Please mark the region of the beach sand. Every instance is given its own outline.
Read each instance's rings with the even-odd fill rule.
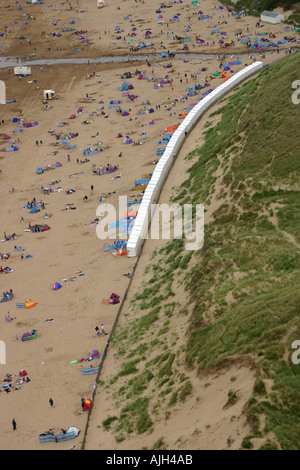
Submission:
[[[181,102],[188,88],[219,71],[219,60],[195,60],[187,57],[186,61],[171,59],[154,62],[149,66],[145,63],[62,65],[32,67],[32,75],[18,79],[12,68],[0,70],[0,79],[6,82],[7,99],[14,98],[15,102],[0,106],[0,131],[1,205],[0,209],[1,237],[15,233],[16,240],[1,242],[0,253],[10,253],[11,259],[2,261],[2,266],[9,266],[14,272],[7,274],[1,273],[1,293],[12,288],[14,300],[0,304],[1,339],[6,344],[6,365],[0,365],[1,381],[5,374],[16,375],[25,368],[31,381],[7,394],[1,392],[0,449],[67,449],[69,443],[39,444],[38,435],[51,428],[58,429],[76,426],[83,432],[87,413],[81,414],[81,397],[91,398],[95,376],[83,377],[80,373],[80,363],[70,364],[99,348],[104,351],[108,336],[96,337],[95,327],[103,325],[110,333],[119,305],[106,305],[101,302],[115,292],[122,297],[129,281],[123,274],[131,272],[136,259],[124,257],[115,258],[103,249],[104,241],[97,237],[94,221],[101,194],[116,192],[104,201],[118,208],[118,196],[134,196],[134,181],[153,171],[157,144],[165,127],[180,123],[179,114],[186,112],[185,106],[193,102],[193,96]],[[197,22],[196,7],[187,9],[183,3],[166,11],[163,25],[158,25],[156,10],[161,2],[144,3],[111,1],[104,9],[97,10],[95,1],[70,2],[74,10],[67,10],[68,3],[50,8],[48,0],[42,5],[23,5],[23,10],[2,8],[1,32],[5,23],[12,32],[2,39],[2,56],[37,58],[95,57],[128,53],[136,39],[144,39],[145,28],[151,27],[156,48],[146,48],[147,53],[164,51],[159,45],[162,41],[167,49],[179,51],[183,45],[167,38],[167,18],[182,12],[181,22],[172,24],[171,33],[182,34],[189,21],[194,31],[211,40],[211,22]],[[69,32],[59,37],[41,35],[42,29],[47,33],[68,27],[74,18],[76,29],[87,29],[91,45],[79,45],[81,52],[74,51],[80,42]],[[129,70],[132,74],[133,93],[139,97],[129,104],[118,88],[125,82],[120,75]],[[50,128],[58,134],[79,133],[69,142],[77,145],[76,149],[66,150],[53,146],[55,140]],[[254,30],[257,19],[248,17],[238,21],[230,18],[224,28],[233,40],[235,31],[248,24]],[[156,78],[168,75],[174,81],[158,89],[154,88],[154,80],[138,80],[134,74],[136,70],[144,71],[147,77]],[[82,150],[95,145],[99,139],[104,151],[89,158],[87,163],[76,163],[83,158]],[[92,164],[104,166],[108,164],[120,166],[114,174],[98,176],[92,173]],[[10,122],[14,117],[22,118],[24,123],[38,121],[38,126],[25,128],[22,133],[13,133],[17,123]],[[43,101],[43,89],[54,89],[60,98],[48,102],[52,109],[46,110]],[[32,215],[24,206],[33,199],[44,202],[45,209]],[[123,116],[108,107],[110,100],[123,100],[121,108],[130,112],[129,116]],[[213,2],[208,1],[203,14],[214,14],[215,24],[222,20],[223,13],[216,12]],[[49,224],[51,230],[40,233],[27,232],[29,224]],[[7,141],[2,138],[6,135],[14,139],[20,151],[6,153]],[[59,190],[46,196],[40,188],[54,180],[60,180],[53,186]],[[125,145],[117,133],[130,136],[133,141],[142,141],[143,145]],[[22,334],[37,328],[37,339],[21,342]],[[38,304],[30,309],[16,309],[16,303],[30,300]],[[131,14],[137,30],[132,44],[128,35],[133,25],[125,17]],[[171,173],[167,183],[170,187],[186,176]],[[146,106],[141,103],[148,100],[155,113],[143,115],[139,114]],[[36,175],[36,168],[57,163],[63,164]],[[267,53],[264,61],[269,64],[284,55]],[[233,70],[239,70],[252,61],[245,55]],[[20,27],[24,12],[34,16],[24,28]],[[127,42],[115,38],[115,25],[119,25]],[[220,85],[224,80],[215,77],[203,91]],[[88,448],[97,448],[99,439],[95,433],[88,443]],[[140,258],[138,275],[142,275],[148,256]],[[253,379],[252,375],[245,386],[245,395],[249,395]],[[92,418],[99,424],[98,409],[95,405]],[[80,108],[85,111],[74,119],[68,118]],[[234,52],[229,48],[215,50],[218,54]],[[14,249],[15,245],[25,249],[23,257]],[[283,24],[270,29],[278,34],[283,29]],[[15,319],[11,322],[4,321],[8,311]],[[51,289],[56,281],[63,287],[56,291]],[[83,434],[73,442],[79,449]],[[117,367],[110,358],[105,367]],[[18,430],[13,431],[11,422],[15,418]],[[64,210],[71,202],[77,210]],[[212,52],[215,46],[210,43],[205,52]],[[108,116],[100,115],[98,110],[103,107]],[[173,72],[163,66],[172,62]],[[190,135],[188,142],[192,151],[194,143]],[[75,194],[66,194],[66,189],[75,189]],[[247,380],[247,373],[241,375],[241,383]],[[59,17],[58,26],[53,26],[53,19]],[[26,40],[15,39],[22,32]],[[50,218],[44,219],[44,212],[53,214]],[[84,101],[87,93],[94,100]],[[89,124],[81,124],[85,119],[94,121]],[[50,396],[54,401],[54,407],[49,406]],[[141,282],[135,275],[135,287]],[[192,79],[190,74],[197,74],[197,80]],[[68,126],[57,126],[64,121]],[[203,52],[203,46],[194,51]],[[118,220],[125,214],[117,214]]]

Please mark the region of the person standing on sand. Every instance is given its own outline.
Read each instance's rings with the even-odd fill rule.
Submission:
[[[82,412],[84,412],[85,400],[85,398],[81,398],[81,402]]]
[[[50,398],[49,401],[50,406],[52,407],[54,403],[52,398]]]
[[[17,426],[15,419],[13,418],[12,422],[13,430],[16,430],[16,426]]]

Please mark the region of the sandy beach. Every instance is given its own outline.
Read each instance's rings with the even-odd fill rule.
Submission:
[[[211,15],[210,19],[198,21],[199,7],[179,2],[158,14],[160,2],[111,1],[102,9],[97,9],[95,0],[80,0],[52,5],[46,0],[40,5],[27,5],[25,1],[6,9],[2,1],[0,32],[6,34],[0,38],[1,57],[19,57],[19,63],[34,59],[93,58],[136,53],[130,49],[142,41],[155,45],[137,49],[137,53],[181,52],[184,45],[173,37],[186,34],[200,36],[208,45],[196,44],[194,37],[187,43],[189,49],[185,60],[169,57],[154,61],[95,64],[53,65],[33,66],[31,75],[19,78],[15,75],[12,67],[0,69],[0,79],[6,83],[6,98],[16,100],[0,106],[0,140],[1,253],[11,255],[0,264],[11,268],[12,272],[1,274],[1,293],[13,289],[13,300],[0,303],[0,338],[6,345],[6,364],[0,364],[0,387],[4,384],[5,374],[12,374],[14,383],[18,378],[20,370],[25,369],[30,380],[8,393],[0,392],[0,450],[31,449],[68,449],[73,443],[80,449],[82,434],[71,443],[39,444],[39,435],[49,429],[60,430],[74,425],[84,432],[87,413],[81,413],[81,397],[91,398],[95,376],[81,376],[80,367],[90,365],[89,361],[70,363],[81,358],[87,359],[96,348],[102,357],[119,305],[108,305],[102,302],[114,292],[122,298],[130,280],[124,274],[133,272],[135,260],[126,256],[115,257],[103,250],[105,241],[97,237],[95,219],[101,217],[100,200],[118,208],[120,195],[132,200],[141,194],[135,190],[135,181],[154,171],[157,146],[166,127],[178,125],[190,104],[204,93],[223,83],[224,78],[218,75],[228,61],[241,60],[226,73],[228,77],[256,58],[270,64],[286,54],[289,46],[283,44],[279,53],[268,50],[263,58],[255,51],[251,53],[237,41],[236,32],[255,34],[257,18],[247,17],[238,20],[225,11],[218,11],[214,2],[206,1],[201,7],[204,15]],[[201,129],[196,128],[188,138],[168,179],[163,200],[168,201],[172,188],[185,178],[185,165],[180,162],[201,137]],[[97,426],[103,419],[103,399],[97,399],[87,443],[87,449],[99,449]],[[254,376],[244,367],[235,370],[244,398],[241,407],[250,394]],[[155,248],[155,241],[150,241],[135,273],[132,289],[138,289],[151,250]],[[227,39],[235,41],[235,46],[220,47],[211,32],[213,24],[227,32]],[[281,24],[274,26],[266,25],[264,31],[283,38],[286,34]],[[217,378],[214,387],[221,391],[232,375],[231,371]],[[215,59],[191,60],[188,53],[215,53]],[[116,366],[112,357],[108,357],[101,379],[105,379]],[[98,175],[94,170],[109,165],[118,167],[116,172]],[[43,104],[43,92],[46,88],[55,91],[54,99]],[[22,334],[37,329],[37,337],[30,341],[21,341]],[[207,448],[218,447],[218,435],[211,435],[206,442]],[[34,200],[42,205],[37,213],[31,213],[27,206]],[[48,224],[50,231],[32,232],[30,226]],[[84,157],[83,150],[102,147],[101,153]],[[198,84],[203,86],[196,96],[188,96],[187,90]],[[108,335],[97,336],[94,328],[102,323]],[[17,303],[36,302],[33,308],[17,308]],[[110,439],[102,441],[102,450],[116,445]],[[217,405],[210,411],[218,427]],[[169,427],[175,426],[176,420],[187,421],[187,417],[177,415]],[[67,150],[61,143],[66,140],[77,148]],[[168,83],[158,87],[153,86],[167,76]],[[125,81],[134,87],[128,90],[121,89]],[[86,32],[75,36],[68,28]],[[207,395],[201,404],[209,410],[208,399]],[[116,108],[109,107],[111,100],[120,102]],[[5,150],[14,144],[19,150],[11,152]],[[179,12],[181,21],[169,22]],[[172,441],[175,449],[178,436],[175,431]],[[58,291],[52,288],[56,281],[62,286]],[[126,136],[133,140],[131,144],[123,143]],[[150,28],[152,33],[145,40],[145,31]],[[14,432],[12,425],[13,417],[18,425]],[[133,445],[142,447],[145,442],[137,441]],[[154,433],[159,437],[162,431],[159,427]],[[53,192],[48,193],[41,188],[51,188]],[[12,321],[4,321],[9,312]],[[109,406],[110,396],[106,393],[105,398]],[[231,54],[223,60],[219,58],[224,54]],[[51,397],[54,403],[53,408],[48,404]],[[117,213],[118,220],[126,215]],[[45,171],[37,175],[39,167]],[[194,438],[194,449],[199,444]]]

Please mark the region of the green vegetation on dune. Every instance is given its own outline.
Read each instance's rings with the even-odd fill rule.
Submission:
[[[242,361],[247,358],[257,365],[257,375],[252,396],[247,405],[247,417],[252,433],[244,438],[241,448],[250,449],[254,447],[252,438],[262,438],[261,449],[299,449],[300,433],[300,366],[291,362],[293,340],[300,339],[300,262],[299,144],[300,140],[299,115],[300,106],[292,103],[292,82],[298,79],[300,52],[281,60],[241,86],[230,97],[225,99],[218,111],[206,117],[211,124],[205,127],[205,143],[185,157],[191,162],[188,177],[176,191],[172,199],[178,203],[203,203],[210,218],[205,221],[205,238],[203,248],[197,252],[184,251],[184,240],[174,239],[155,252],[146,270],[142,287],[131,301],[131,310],[125,327],[119,327],[112,341],[117,355],[122,361],[120,372],[110,381],[119,411],[119,416],[107,416],[102,428],[112,430],[118,443],[132,433],[150,433],[157,422],[169,419],[174,410],[195,393],[188,372],[193,368],[203,375],[225,363],[227,359]],[[179,325],[189,319],[188,335],[182,339]],[[225,406],[230,406],[239,394],[233,390]],[[213,128],[210,119],[218,113],[218,122]]]
[[[262,396],[254,391],[254,399],[248,411],[250,421],[253,425],[253,437],[260,437],[271,429],[283,449],[299,449],[300,425],[300,367],[291,363],[292,341],[300,338],[300,218],[299,187],[300,165],[298,157],[300,139],[299,108],[291,102],[291,83],[296,79],[300,56],[297,52],[293,57],[284,59],[241,87],[218,112],[222,115],[220,122],[206,133],[206,143],[192,156],[195,161],[190,170],[189,187],[190,201],[207,203],[214,195],[219,202],[210,223],[206,226],[204,247],[196,254],[198,262],[191,271],[187,287],[194,306],[192,316],[186,358],[189,365],[197,365],[204,371],[229,356],[238,356],[249,354],[256,357],[263,375],[273,380],[272,390]],[[259,421],[260,413],[266,416],[265,428],[260,430]],[[219,188],[216,182],[216,174],[221,168]],[[238,144],[238,151],[231,152]]]
[[[222,0],[223,4],[234,9],[234,11],[239,11],[244,10],[250,15],[259,16],[261,12],[265,11],[272,11],[278,7],[282,7],[286,11],[291,9],[292,13],[286,20],[292,24],[300,25],[300,10],[298,2],[294,0],[260,0],[259,2],[256,0],[239,0],[235,1],[229,0]]]

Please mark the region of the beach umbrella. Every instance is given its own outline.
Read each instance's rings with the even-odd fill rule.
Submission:
[[[30,210],[30,213],[37,213],[41,210],[37,209],[35,206],[31,208],[33,209]]]

